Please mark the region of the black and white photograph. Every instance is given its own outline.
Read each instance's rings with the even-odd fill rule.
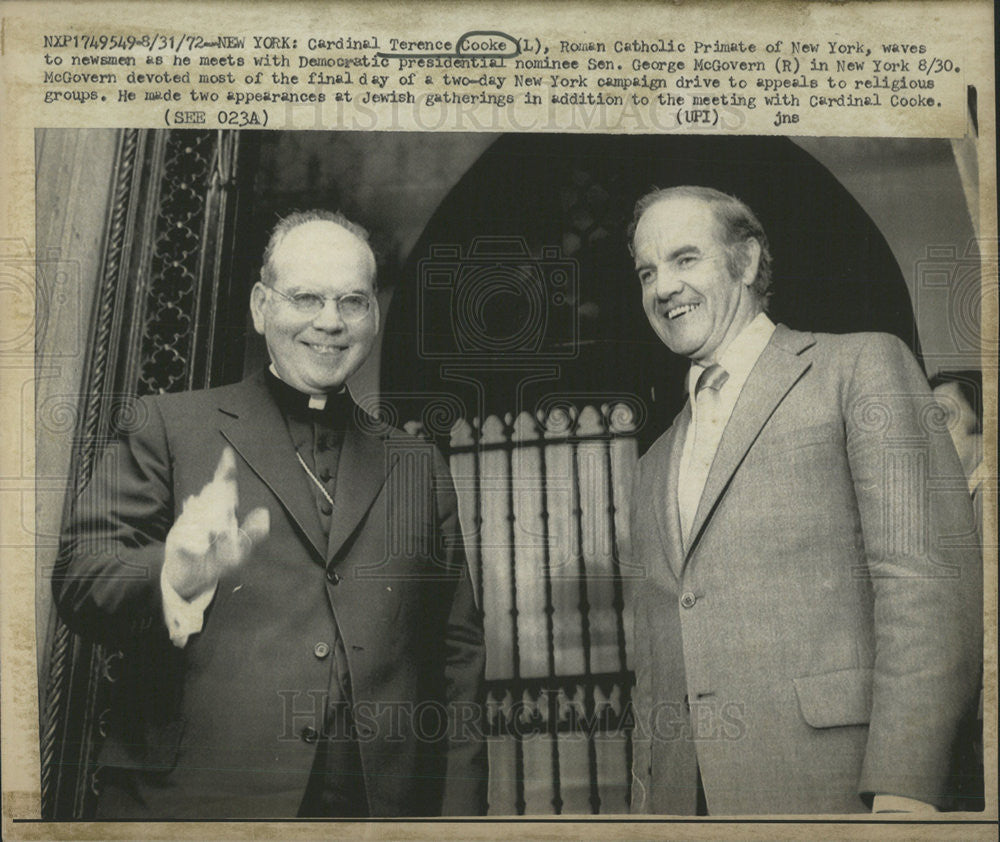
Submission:
[[[40,363],[78,330],[82,390],[68,399],[69,382],[43,381],[37,408],[38,464],[68,466],[72,496],[50,501],[59,544],[38,550],[43,805],[52,817],[165,819],[597,814],[740,815],[982,809],[981,573],[973,478],[981,468],[982,383],[977,366],[979,260],[966,146],[942,140],[577,135],[159,131],[38,131],[39,226],[75,226],[74,211],[103,226],[90,276],[53,265],[51,294],[76,298],[75,318],[53,312],[40,346]],[[703,379],[723,372],[704,409]]]
[[[223,0],[28,4],[11,0],[1,16],[0,319],[0,606],[4,835],[12,839],[233,838],[988,838],[997,821],[997,239],[993,17],[979,0],[866,4],[765,2],[499,4],[299,2],[233,5]]]

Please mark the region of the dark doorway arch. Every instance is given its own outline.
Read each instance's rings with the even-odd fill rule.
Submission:
[[[471,167],[441,203],[404,264],[386,328],[384,359],[406,359],[407,366],[383,366],[382,391],[389,395],[454,394],[469,416],[529,409],[524,404],[554,390],[583,395],[632,394],[646,403],[651,423],[641,435],[647,441],[663,430],[683,402],[679,381],[687,366],[664,349],[645,321],[627,248],[627,230],[635,199],[654,187],[701,183],[741,197],[757,212],[771,241],[776,277],[772,317],[796,328],[830,332],[878,330],[896,334],[919,351],[909,292],[886,240],[859,204],[827,169],[786,137],[503,135]],[[448,373],[456,368],[475,372],[479,388],[457,381]],[[558,373],[526,387],[525,378],[547,366]]]

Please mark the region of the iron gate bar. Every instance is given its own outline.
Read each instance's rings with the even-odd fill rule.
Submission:
[[[617,437],[612,431],[610,410],[606,421],[611,438],[607,440],[605,447],[608,491],[608,521],[611,531],[612,571],[614,595],[612,604],[615,610],[616,627],[619,655],[619,663],[622,670],[627,670],[627,646],[624,621],[624,612],[625,608],[621,564],[618,547],[618,537],[616,524],[617,506],[615,500],[614,471],[612,451],[613,444]],[[631,804],[633,745],[630,737],[625,744],[627,777],[626,792],[626,805]]]
[[[586,562],[584,558],[583,546],[582,502],[580,488],[578,441],[571,444],[572,459],[573,514],[576,526],[577,538],[577,562],[579,573],[579,587],[580,599],[579,603],[584,665],[584,674],[591,675],[590,605],[588,595]],[[590,800],[592,812],[597,815],[600,811],[600,801],[597,777],[597,765],[596,748],[592,736],[588,735],[587,741],[590,788]],[[594,712],[593,694],[585,692],[584,698],[585,714],[591,720]]]
[[[513,483],[513,448],[504,448],[506,454],[508,475],[507,492],[507,513],[511,595],[511,605],[510,612],[512,624],[511,654],[512,658],[512,668],[515,680],[520,678],[520,662],[517,593],[515,523]],[[522,740],[515,734],[515,805],[518,815],[524,815],[526,804],[524,786],[524,750]],[[509,422],[504,418],[505,443],[511,440],[513,429],[513,419]]]
[[[552,584],[548,500],[548,478],[545,454],[545,447],[539,447],[539,471],[542,482],[540,519],[542,524],[543,572],[545,595],[545,609],[547,659],[548,671],[551,676],[556,674],[555,652],[554,609]],[[550,747],[553,775],[553,795],[551,802],[556,815],[560,815],[562,811],[560,754],[558,741],[554,735]],[[552,692],[547,694],[549,725],[558,724],[558,696]],[[538,441],[543,441],[542,431],[538,428]]]

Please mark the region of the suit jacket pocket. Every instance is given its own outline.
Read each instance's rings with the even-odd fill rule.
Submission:
[[[840,726],[866,724],[871,720],[873,670],[866,668],[855,668],[796,678],[793,680],[802,715],[806,722],[814,728],[826,728]]]

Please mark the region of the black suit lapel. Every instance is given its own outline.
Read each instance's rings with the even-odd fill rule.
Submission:
[[[262,373],[244,382],[244,388],[220,407],[220,431],[249,466],[277,497],[290,517],[306,538],[320,560],[325,560],[326,546],[313,492],[309,485],[309,479],[299,463],[282,414],[273,400]]]
[[[370,507],[394,466],[396,460],[387,457],[389,439],[362,431],[352,424],[346,431],[338,464],[334,506],[331,518],[329,538],[325,556],[327,560],[334,558]],[[389,512],[391,517],[404,516],[399,512]]]

